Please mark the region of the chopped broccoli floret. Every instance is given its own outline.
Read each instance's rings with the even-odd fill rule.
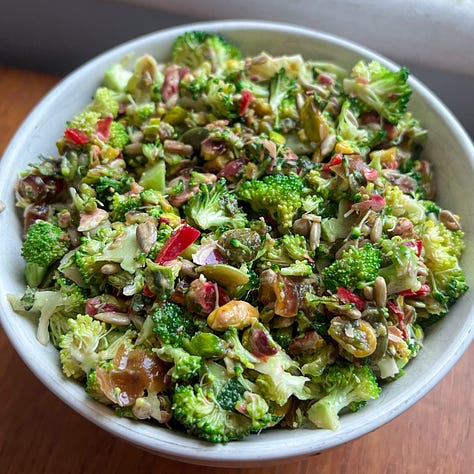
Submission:
[[[335,430],[340,426],[339,412],[346,407],[355,412],[370,399],[377,399],[381,391],[375,377],[366,364],[360,367],[344,362],[337,362],[336,364],[329,365],[320,377],[319,387],[324,395],[321,399],[312,405],[308,410],[308,417],[310,421],[320,428]]]
[[[112,121],[110,127],[110,137],[108,143],[115,148],[122,149],[130,142],[130,138],[127,130],[124,125],[116,121]]]
[[[130,79],[132,75],[132,72],[126,69],[122,63],[116,63],[107,70],[104,75],[104,85],[108,88],[113,90],[117,92],[124,92]]]
[[[142,265],[139,260],[142,250],[138,244],[136,237],[136,233],[137,225],[127,225],[116,229],[104,228],[100,229],[93,237],[84,237],[81,244],[76,250],[74,254],[74,262],[85,284],[93,286],[103,286],[105,282],[104,277],[100,270],[103,265],[109,263],[118,263],[122,269],[133,275]]]
[[[101,117],[101,113],[91,110],[86,110],[73,117],[72,121],[68,122],[68,126],[75,128],[85,133],[91,137],[96,131],[97,122]]]
[[[207,63],[210,65],[212,72],[217,73],[225,71],[229,61],[236,60],[240,60],[241,54],[239,50],[221,37],[217,35],[205,32],[195,31],[187,32],[177,38],[172,48],[172,61],[189,67],[193,71],[203,67],[203,63]]]
[[[288,106],[288,100],[294,94],[296,87],[296,81],[287,75],[285,69],[283,68],[274,75],[270,82],[269,91],[270,89],[269,103],[274,115],[274,125],[277,130],[280,126],[280,115],[282,111],[286,115],[290,115],[286,109]]]
[[[409,100],[412,92],[411,88],[407,82],[409,72],[407,68],[403,67],[398,72],[393,72],[388,69],[376,61],[372,61],[368,64],[363,61],[359,61],[353,68],[349,77],[343,80],[343,85],[344,91],[350,96],[355,97],[360,101],[363,109],[370,110],[374,110],[393,124],[397,124],[405,112]]]
[[[417,255],[415,249],[406,245],[399,239],[394,238],[391,240],[384,240],[382,243],[383,253],[391,260],[391,264],[380,269],[379,274],[385,279],[387,286],[387,292],[389,295],[408,290],[414,292],[420,289],[421,283],[418,278],[418,272],[419,260]]]
[[[87,109],[100,113],[101,117],[106,117],[110,115],[116,118],[119,108],[119,104],[115,96],[114,92],[110,89],[106,87],[101,87],[97,89],[93,101]]]
[[[153,331],[159,338],[162,343],[166,345],[170,345],[176,347],[182,346],[184,339],[191,338],[196,330],[196,326],[192,317],[177,304],[170,302],[165,302],[164,304],[156,308],[152,317],[154,324]]]
[[[26,262],[25,269],[25,277],[28,284],[33,287],[37,287],[44,278],[48,269],[52,263],[60,259],[68,252],[70,245],[70,241],[68,235],[59,226],[47,221],[39,220],[30,225],[28,229],[21,249],[21,253]]]
[[[105,323],[95,320],[87,315],[78,315],[76,319],[68,319],[69,330],[61,339],[60,344],[60,358],[64,373],[69,377],[82,378],[88,374],[100,361],[98,351],[100,347],[101,341],[107,334],[107,329]]]
[[[463,294],[467,291],[468,287],[465,281],[463,273],[459,263],[459,258],[464,247],[463,233],[460,229],[455,231],[449,230],[442,222],[437,223],[431,220],[428,220],[424,223],[422,236],[424,252],[424,262],[430,271],[433,279],[435,292],[433,296],[442,303],[446,303],[446,309],[451,305]]]
[[[353,151],[365,156],[372,149],[385,138],[386,132],[382,129],[371,130],[370,128],[364,128],[359,125],[357,114],[351,107],[351,100],[345,100],[342,105],[340,113],[337,120],[336,132],[337,140]]]
[[[204,375],[200,384],[193,386],[178,385],[173,395],[172,404],[173,413],[176,419],[185,426],[188,431],[202,439],[216,443],[222,443],[241,439],[250,433],[259,431],[272,425],[278,418],[269,413],[269,406],[259,394],[253,392],[254,386],[251,382],[241,377],[237,378],[229,376],[225,368],[217,363],[208,361],[205,365]]]
[[[238,117],[239,106],[238,101],[234,100],[235,91],[235,86],[231,83],[226,82],[221,79],[211,78],[207,80],[204,98],[204,102],[211,110],[214,115],[218,118],[231,120]]]
[[[259,212],[268,212],[273,219],[285,230],[291,227],[294,219],[301,208],[303,203],[304,186],[301,178],[295,175],[273,174],[266,176],[259,180],[249,180],[242,183],[237,191],[238,198],[249,203],[253,210]]]
[[[293,359],[282,350],[278,350],[276,354],[269,356],[264,361],[263,359],[256,363],[254,368],[259,374],[256,380],[256,384],[260,392],[265,399],[273,401],[281,406],[287,403],[290,398],[294,396],[300,400],[306,400],[312,397],[305,385],[309,380],[306,376],[296,375],[290,372],[293,369],[299,370],[298,365]]]
[[[374,281],[378,274],[382,260],[382,255],[381,251],[368,242],[363,247],[359,248],[352,246],[342,252],[341,258],[335,261],[330,265],[324,269],[323,274],[325,284],[327,288],[334,291],[338,287],[342,287],[350,290],[361,289],[368,284]]]
[[[240,228],[245,227],[247,221],[247,217],[238,206],[238,202],[235,196],[227,190],[225,178],[221,178],[216,182],[208,185],[201,183],[199,187],[199,192],[192,196],[184,207],[184,213],[188,221],[203,230],[211,229],[215,229],[219,227]]]
[[[170,345],[165,345],[158,349],[153,349],[156,354],[164,361],[173,363],[173,365],[168,372],[168,374],[175,383],[177,380],[187,381],[199,374],[201,368],[202,358],[199,356],[192,355],[180,347],[174,347]]]

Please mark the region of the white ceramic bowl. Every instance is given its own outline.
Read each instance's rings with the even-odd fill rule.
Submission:
[[[471,342],[474,328],[473,291],[469,291],[452,309],[448,317],[427,332],[425,347],[417,358],[410,363],[406,375],[385,387],[380,398],[371,402],[359,412],[342,416],[342,427],[337,431],[310,429],[268,431],[245,440],[224,445],[210,445],[180,433],[119,417],[106,407],[88,398],[82,387],[62,376],[56,351],[52,346],[44,347],[35,339],[35,323],[12,313],[6,298],[7,293],[23,292],[23,263],[20,254],[20,221],[15,211],[13,186],[17,173],[40,154],[56,154],[55,141],[61,135],[66,121],[86,105],[101,81],[103,70],[129,53],[152,53],[159,60],[167,59],[172,44],[177,35],[190,30],[204,30],[219,33],[241,48],[244,54],[256,54],[263,50],[275,55],[300,53],[307,59],[325,59],[349,68],[360,58],[374,58],[391,67],[397,66],[375,53],[345,40],[299,27],[273,23],[245,21],[220,21],[187,25],[157,32],[123,44],[93,59],[67,77],[41,101],[22,125],[3,156],[0,167],[0,199],[7,205],[0,217],[2,232],[0,286],[1,322],[12,343],[27,365],[46,386],[72,408],[104,429],[136,445],[164,456],[194,463],[221,466],[247,466],[301,458],[352,440],[373,430],[402,413],[434,387],[455,363]],[[472,285],[474,280],[474,148],[467,135],[446,107],[414,77],[409,80],[414,91],[411,108],[430,132],[423,155],[434,163],[438,179],[439,199],[442,206],[456,211],[461,217],[466,234],[467,248],[462,260],[468,282]]]

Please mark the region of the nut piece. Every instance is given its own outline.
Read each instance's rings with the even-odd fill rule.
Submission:
[[[447,228],[452,231],[456,231],[461,230],[461,226],[457,217],[453,215],[450,211],[446,210],[442,210],[439,214],[439,218],[440,220],[446,227]]]
[[[149,221],[141,222],[137,227],[136,232],[136,236],[138,244],[143,251],[148,254],[153,246],[156,242],[157,238],[157,230],[153,223]]]
[[[259,313],[257,308],[244,301],[237,300],[233,300],[216,309],[210,313],[207,319],[207,323],[214,331],[224,331],[231,327],[235,327],[237,329],[242,329],[251,325],[258,320]]]
[[[384,278],[378,275],[374,282],[374,299],[377,306],[382,308],[386,306],[387,294],[387,287],[386,282]]]
[[[108,311],[104,312],[99,312],[93,315],[92,317],[97,320],[103,321],[103,322],[118,326],[125,326],[129,325],[131,321],[129,315],[125,313],[113,311]]]

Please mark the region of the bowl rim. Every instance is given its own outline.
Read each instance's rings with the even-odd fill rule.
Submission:
[[[209,445],[181,434],[177,435],[159,427],[153,429],[157,436],[152,436],[150,430],[146,430],[147,436],[143,435],[142,422],[136,424],[131,420],[119,418],[106,407],[94,401],[79,397],[70,399],[63,384],[58,384],[55,378],[44,374],[32,354],[28,353],[15,335],[14,326],[5,315],[12,312],[6,300],[6,292],[0,279],[1,308],[0,320],[10,342],[26,365],[47,388],[65,403],[93,423],[118,437],[155,454],[197,464],[220,466],[248,466],[263,462],[272,463],[302,458],[353,440],[374,430],[395,418],[425,395],[444,377],[465,351],[474,337],[474,320],[466,323],[466,330],[458,341],[456,349],[441,362],[417,392],[412,391],[408,399],[395,401],[385,410],[370,420],[360,420],[356,428],[328,434],[319,444],[308,442],[311,438],[311,431],[296,443],[291,441],[292,435],[288,436],[283,450],[281,442],[275,442],[268,446],[261,446],[253,435],[246,440],[224,445]],[[34,125],[42,110],[57,98],[80,76],[101,67],[111,59],[143,46],[167,38],[171,38],[190,30],[218,31],[221,35],[233,31],[258,30],[306,37],[330,43],[365,57],[370,57],[392,68],[400,66],[371,49],[337,36],[316,30],[282,22],[245,20],[220,20],[189,23],[156,31],[122,43],[96,56],[74,70],[53,87],[32,110],[20,126],[4,152],[0,165],[0,177],[4,175],[4,169],[11,164],[10,159],[24,143],[23,134]],[[437,114],[443,117],[467,156],[474,162],[474,147],[467,133],[448,108],[420,81],[413,76],[409,80],[414,91],[434,109]],[[247,450],[245,459],[240,460],[243,450]]]

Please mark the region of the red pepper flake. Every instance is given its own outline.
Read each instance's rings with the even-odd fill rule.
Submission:
[[[70,128],[72,127],[68,128],[64,131],[64,136],[70,141],[76,144],[77,145],[82,145],[89,142],[89,136],[84,132],[76,128]]]
[[[163,265],[175,259],[200,236],[200,231],[185,223],[175,230],[159,252],[155,260],[159,265]]]
[[[253,96],[252,92],[244,88],[241,92],[241,96],[239,112],[239,116],[243,116],[248,107],[252,101],[253,100]]]
[[[350,303],[355,305],[356,308],[360,311],[364,309],[366,305],[366,302],[356,294],[346,289],[341,287],[337,287],[337,291],[336,296],[342,304],[346,304]]]
[[[99,119],[96,125],[96,129],[95,131],[97,136],[101,141],[106,142],[110,139],[110,127],[113,120],[113,117],[114,116],[110,115],[105,118]]]

